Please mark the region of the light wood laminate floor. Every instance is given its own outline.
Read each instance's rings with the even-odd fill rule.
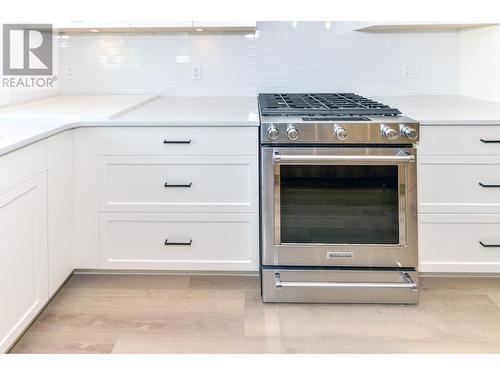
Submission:
[[[262,304],[260,297],[258,277],[219,276],[120,275],[73,275],[12,349],[11,353],[402,353],[437,353],[500,352],[500,278],[421,278],[421,303],[416,306],[378,305],[338,305]]]

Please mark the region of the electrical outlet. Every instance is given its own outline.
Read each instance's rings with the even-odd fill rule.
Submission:
[[[200,66],[194,66],[192,72],[192,79],[195,80],[202,80],[202,67]]]
[[[418,64],[413,62],[402,63],[402,78],[407,79],[415,79],[420,78],[420,73]]]
[[[413,79],[420,78],[420,70],[417,63],[413,62],[407,62],[402,64],[402,72],[403,78],[409,79]]]
[[[69,66],[65,67],[65,72],[66,78],[71,79],[75,79],[77,76],[77,71],[76,67],[72,66]]]

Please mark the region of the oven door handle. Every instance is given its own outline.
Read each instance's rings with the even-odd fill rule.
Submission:
[[[386,162],[392,162],[396,163],[401,162],[415,162],[415,156],[413,155],[400,152],[394,155],[312,155],[297,155],[293,154],[283,155],[276,150],[273,154],[273,164],[277,165],[282,164],[328,164],[334,162],[367,162],[371,163]]]
[[[418,286],[407,272],[401,272],[401,282],[313,282],[291,281],[282,281],[279,272],[275,272],[275,284],[276,288],[293,287],[309,287],[332,288],[404,288],[413,290],[417,290]]]

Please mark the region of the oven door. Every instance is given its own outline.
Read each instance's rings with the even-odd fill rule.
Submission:
[[[379,267],[417,267],[417,208],[416,185],[416,150],[411,148],[327,148],[287,147],[277,148],[262,147],[262,265],[287,266],[346,266]]]

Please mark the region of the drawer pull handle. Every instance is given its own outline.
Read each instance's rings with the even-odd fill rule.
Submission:
[[[479,242],[482,247],[489,248],[498,248],[496,247],[500,248],[500,244],[486,244],[481,241],[479,241]]]
[[[345,288],[401,288],[410,289],[414,291],[418,290],[418,285],[413,280],[409,274],[405,272],[401,272],[401,282],[333,282],[328,281],[324,282],[314,281],[282,281],[279,272],[275,272],[275,288],[298,287],[334,288],[338,289]]]
[[[164,187],[167,188],[190,188],[192,186],[192,182],[191,182],[188,184],[168,184],[168,182],[165,182]]]
[[[168,239],[166,239],[164,245],[167,246],[191,246],[192,242],[192,239],[187,242],[168,242]]]
[[[481,139],[479,140],[483,143],[500,143],[500,140],[489,140]]]
[[[481,182],[479,182],[479,184],[481,187],[488,188],[500,188],[500,184],[484,184]]]
[[[190,144],[191,142],[191,140],[170,140],[164,139],[163,144]]]

